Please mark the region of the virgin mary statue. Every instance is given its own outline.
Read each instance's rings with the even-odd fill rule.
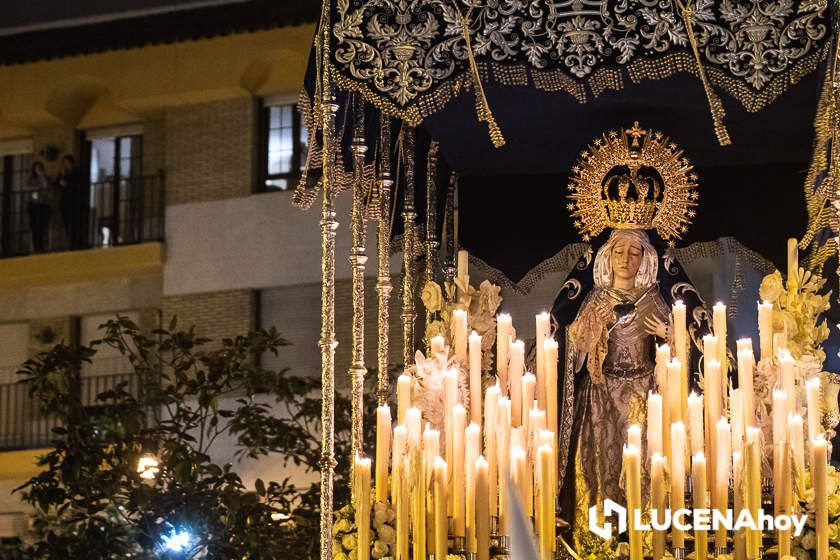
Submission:
[[[595,504],[600,512],[606,498],[623,505],[626,496],[621,481],[623,447],[627,440],[627,428],[633,423],[641,425],[644,446],[648,391],[656,390],[655,359],[656,345],[672,341],[671,306],[676,299],[684,299],[694,324],[688,330],[697,335],[705,320],[702,303],[680,267],[666,250],[665,243],[683,234],[697,199],[692,169],[673,144],[661,134],[639,129],[637,122],[632,129],[609,133],[590,146],[576,167],[570,183],[572,216],[586,241],[608,228],[614,229],[596,252],[593,264],[590,252],[584,256],[565,283],[552,309],[558,343],[564,348],[565,362],[558,385],[560,409],[558,430],[561,516],[577,529],[586,529],[588,508]],[[592,548],[580,542],[584,531],[573,531],[578,551]],[[663,251],[658,251],[646,230],[656,230],[653,238]]]

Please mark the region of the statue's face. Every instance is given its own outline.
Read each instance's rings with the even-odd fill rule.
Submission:
[[[641,265],[643,254],[643,249],[640,243],[635,239],[628,237],[624,237],[619,239],[613,247],[611,253],[611,264],[614,277],[618,279],[627,280],[634,279]]]

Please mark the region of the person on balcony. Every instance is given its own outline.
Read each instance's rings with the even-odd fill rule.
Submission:
[[[62,158],[59,173],[56,181],[60,192],[60,208],[70,250],[83,248],[86,244],[85,234],[86,230],[86,207],[87,199],[82,174],[73,156],[68,154]]]
[[[51,185],[44,164],[40,161],[36,161],[32,164],[30,174],[27,180],[26,187],[29,197],[27,209],[34,253],[43,252],[46,247],[46,234],[48,230],[52,210],[51,201]]]

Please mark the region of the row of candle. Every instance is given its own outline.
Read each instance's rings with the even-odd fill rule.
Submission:
[[[684,507],[685,476],[691,477],[695,508],[727,509],[730,481],[745,493],[735,492],[735,509],[747,508],[756,516],[761,503],[761,469],[762,447],[759,428],[755,426],[753,381],[755,362],[751,339],[737,340],[739,389],[729,387],[725,346],[725,306],[718,304],[714,307],[713,323],[716,335],[704,336],[704,392],[702,396],[693,392],[681,403],[682,384],[677,380],[685,369],[666,344],[657,348],[656,375],[659,393],[649,392],[647,406],[647,458],[651,467],[651,508],[661,510],[665,507],[665,470],[671,465],[670,506],[672,511]],[[775,366],[778,374],[772,405],[774,506],[776,515],[792,513],[794,474],[800,495],[804,492],[805,451],[802,417],[797,406],[794,360],[786,350],[783,336],[767,342],[774,334],[764,326],[761,344],[775,350],[777,358]],[[827,498],[826,461],[826,442],[820,428],[820,379],[815,377],[804,382],[808,421],[809,461],[817,504],[818,559],[821,550],[827,552],[827,513],[819,503]],[[624,453],[628,507],[640,507],[640,497],[636,495],[636,476],[641,477],[641,426],[630,425]],[[761,533],[748,532],[735,537],[735,558],[756,558],[761,545]],[[641,558],[639,533],[630,525],[631,558]],[[778,532],[779,555],[789,554],[791,537],[788,530]],[[654,558],[661,558],[664,552],[664,533],[656,532],[653,540]],[[697,558],[706,558],[706,535],[696,535]],[[676,527],[670,535],[674,548],[684,547],[684,535]],[[725,549],[726,529],[718,529],[716,547]],[[672,320],[679,331],[679,302],[673,308]],[[687,473],[686,460],[691,457],[691,471]],[[712,504],[706,503],[708,489]],[[728,407],[725,397],[729,388]],[[772,353],[765,358],[772,360]]]

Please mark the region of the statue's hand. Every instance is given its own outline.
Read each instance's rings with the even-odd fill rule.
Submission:
[[[645,329],[648,334],[657,336],[662,339],[667,339],[667,324],[657,317],[653,316],[648,316],[645,320]]]

